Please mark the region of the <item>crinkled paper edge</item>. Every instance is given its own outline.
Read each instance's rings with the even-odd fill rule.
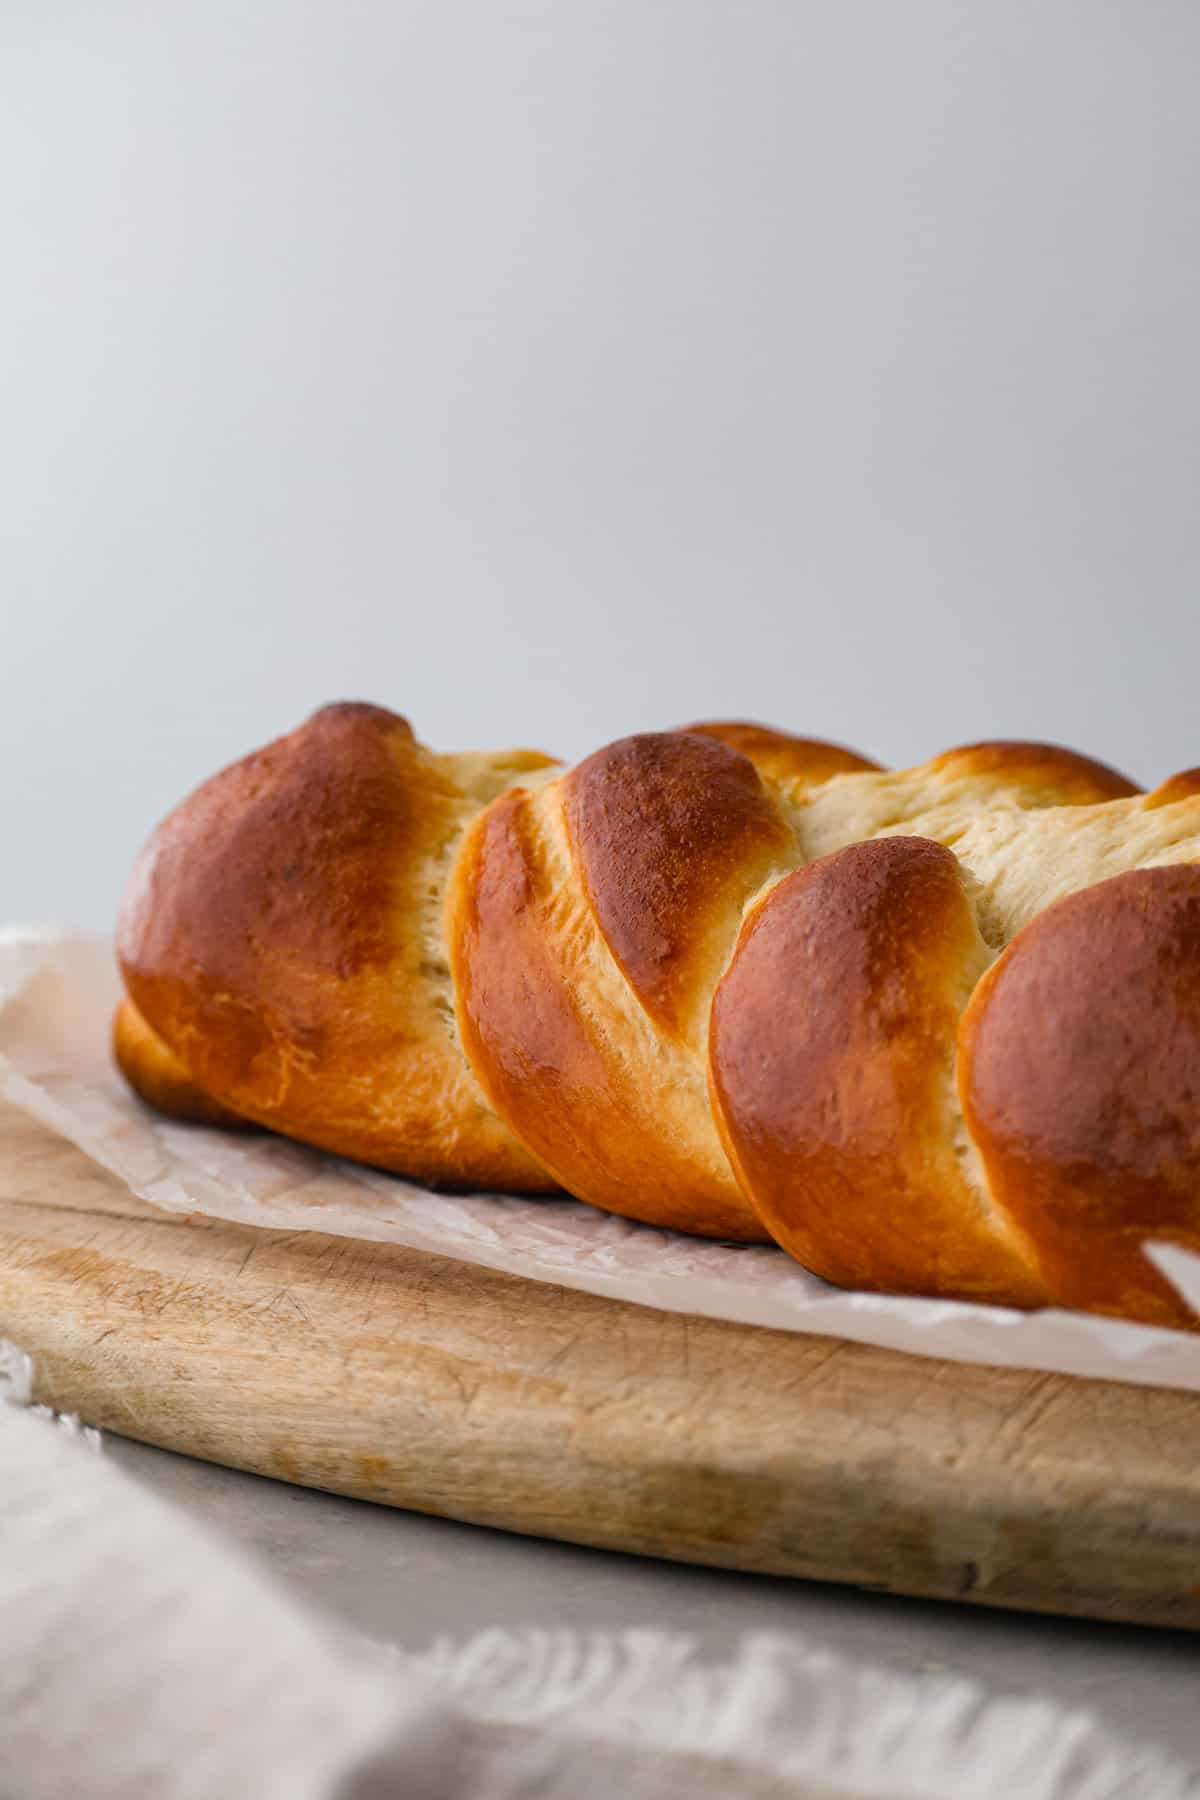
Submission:
[[[1200,1340],[1184,1333],[1051,1310],[1031,1315],[991,1306],[845,1292],[827,1287],[774,1248],[714,1243],[627,1222],[570,1201],[487,1195],[449,1196],[269,1136],[250,1137],[173,1124],[152,1114],[130,1095],[108,1062],[109,1015],[118,991],[110,950],[102,940],[42,927],[0,930],[0,1096],[40,1119],[127,1183],[134,1195],[173,1212],[199,1211],[241,1224],[392,1242],[511,1274],[656,1308],[783,1330],[833,1336],[919,1355],[1200,1391]],[[1200,1308],[1200,1258],[1161,1244],[1150,1250],[1159,1266],[1195,1307]]]

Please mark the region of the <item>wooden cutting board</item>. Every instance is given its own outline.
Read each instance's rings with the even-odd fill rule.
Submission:
[[[913,1358],[874,1348],[657,1312],[398,1248],[312,1234],[260,1231],[152,1210],[63,1141],[9,1108],[0,1108],[0,1330],[36,1356],[40,1398],[118,1433],[217,1462],[386,1504],[569,1541],[734,1568],[852,1583],[900,1593],[1191,1628],[1200,1627],[1200,1395]]]

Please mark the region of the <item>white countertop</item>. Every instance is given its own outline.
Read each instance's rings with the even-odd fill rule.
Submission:
[[[965,1675],[997,1694],[1035,1696],[1094,1711],[1114,1729],[1145,1739],[1183,1760],[1200,1760],[1200,1642],[1195,1635],[957,1607],[816,1584],[709,1570],[548,1542],[398,1511],[306,1490],[108,1437],[108,1455],[141,1480],[247,1548],[290,1588],[368,1637],[420,1650],[442,1633],[461,1638],[487,1625],[623,1629],[644,1625],[691,1634],[711,1654],[723,1653],[746,1630],[801,1633],[848,1657],[915,1672],[937,1668]]]

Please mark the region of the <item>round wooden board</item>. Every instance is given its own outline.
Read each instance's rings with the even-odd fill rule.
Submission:
[[[41,1125],[0,1107],[0,1330],[35,1355],[40,1398],[118,1433],[217,1462],[374,1501],[541,1536],[713,1565],[851,1583],[908,1594],[1164,1625],[1200,1627],[1200,1395],[939,1362],[827,1339],[778,1333],[635,1307],[388,1246],[313,1234],[260,1231],[155,1211]]]

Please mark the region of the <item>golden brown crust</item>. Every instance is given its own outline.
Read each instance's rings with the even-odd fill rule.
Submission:
[[[1200,768],[1191,768],[1173,775],[1146,795],[1146,808],[1155,809],[1200,795]]]
[[[664,1028],[684,1036],[695,1017],[706,966],[725,953],[745,902],[792,847],[792,833],[782,813],[766,794],[757,771],[743,755],[713,740],[677,733],[637,735],[618,741],[585,760],[561,780],[565,811],[572,847],[594,915],[612,954],[647,1012]]]
[[[145,1021],[129,999],[123,999],[113,1018],[112,1045],[114,1060],[134,1091],[157,1111],[185,1122],[236,1130],[249,1128],[249,1122],[201,1091],[184,1066]]]
[[[766,779],[780,782],[821,783],[838,774],[878,770],[882,765],[849,749],[827,741],[798,736],[748,721],[706,721],[679,728],[689,734],[697,734],[721,742],[749,759]]]
[[[658,1071],[649,1027],[627,1003],[606,1010],[595,1002],[596,961],[606,954],[584,906],[558,877],[530,796],[517,790],[495,801],[469,834],[452,896],[451,952],[462,1040],[493,1106],[570,1193],[620,1215],[715,1236],[762,1240],[765,1231],[741,1195],[716,1142],[701,1082],[689,1095],[686,1066],[668,1058]]]
[[[1193,1324],[1193,1317],[1141,1253],[1143,1239],[1164,1239],[1200,1251],[1200,868],[1192,865],[1127,872],[1070,896],[1045,910],[1019,934],[976,992],[963,1027],[962,1095],[965,1113],[998,1201],[1037,1243],[1049,1286],[1059,1303],[1164,1324]]]
[[[966,776],[983,777],[1024,790],[1026,802],[1045,806],[1092,804],[1135,795],[1142,790],[1121,773],[1085,755],[1060,746],[1017,740],[998,740],[970,744],[947,751],[925,765],[927,771],[949,777]]]
[[[332,1151],[423,1179],[543,1191],[554,1184],[488,1108],[450,1029],[449,979],[430,900],[466,805],[450,774],[417,746],[406,722],[378,707],[342,705],[324,708],[298,730],[227,769],[204,785],[157,829],[133,874],[120,919],[116,944],[127,990],[144,1018],[206,1094],[246,1118]]]
[[[713,1004],[710,1058],[712,1089],[727,1146],[745,1191],[776,1239],[807,1267],[840,1285],[931,1295],[954,1295],[1028,1306],[1045,1298],[1031,1255],[964,1180],[957,1158],[953,1091],[958,1016],[987,959],[954,854],[929,840],[891,836],[839,851],[780,881],[750,917]]]
[[[1050,746],[997,742],[963,747],[913,771],[877,772],[851,752],[736,722],[623,740],[564,776],[541,754],[435,756],[384,708],[333,706],[202,787],[156,831],[130,883],[117,941],[129,998],[114,1024],[114,1055],[136,1090],[173,1116],[262,1126],[427,1181],[574,1194],[629,1217],[721,1236],[778,1239],[821,1274],[860,1286],[1037,1304],[1043,1298],[1160,1322],[1193,1323],[1137,1247],[1147,1233],[1200,1249],[1200,770],[1186,771],[1145,797],[1105,765]],[[982,968],[1019,933],[971,998]]]

